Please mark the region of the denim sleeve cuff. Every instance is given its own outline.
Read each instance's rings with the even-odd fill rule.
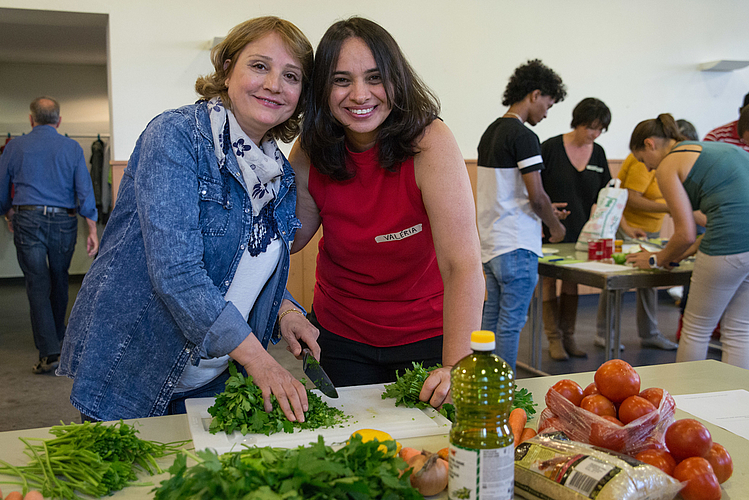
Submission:
[[[225,355],[232,351],[253,332],[243,316],[231,302],[227,302],[226,305],[207,333],[204,340],[201,355],[206,355],[212,357],[217,357]]]

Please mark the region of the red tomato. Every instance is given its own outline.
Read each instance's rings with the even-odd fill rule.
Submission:
[[[723,483],[731,477],[733,470],[733,465],[731,456],[723,446],[717,443],[713,443],[710,450],[704,458],[710,463],[717,478],[719,483]]]
[[[649,401],[658,409],[664,393],[663,389],[659,388],[647,388],[639,393],[639,396]]]
[[[581,401],[583,397],[583,390],[580,385],[573,381],[568,379],[563,379],[554,384],[550,389],[557,392],[570,401],[576,406],[580,406]]]
[[[589,442],[592,445],[618,452],[622,451],[626,444],[626,433],[624,429],[618,429],[623,424],[613,417],[607,416],[601,417],[605,419],[610,423],[603,423],[596,421],[592,422]]]
[[[677,462],[692,457],[703,457],[709,452],[712,445],[712,439],[709,431],[703,424],[694,419],[681,419],[670,425],[665,434],[665,442],[668,449]]]
[[[630,396],[622,402],[619,408],[618,415],[619,420],[625,425],[645,415],[657,410],[657,408],[649,401],[639,396]]]
[[[616,409],[613,403],[604,396],[600,394],[594,394],[589,396],[584,397],[580,405],[581,408],[600,416],[604,416],[607,415],[612,417],[616,417]]]
[[[707,460],[701,457],[691,457],[682,461],[674,468],[673,477],[677,480],[688,483],[680,492],[681,497],[685,500],[719,500],[722,494],[720,484],[711,467]]]
[[[595,383],[601,394],[605,396],[614,403],[619,403],[623,401],[628,397],[639,394],[640,389],[640,377],[631,365],[624,361],[619,359],[614,359],[606,362],[599,367],[594,376]]]
[[[624,425],[622,422],[615,417],[604,415],[602,418],[620,427]]]
[[[674,468],[676,467],[676,462],[672,456],[665,450],[647,449],[637,454],[635,458],[643,462],[658,468],[669,475],[673,475]]]
[[[583,394],[583,398],[590,395],[596,394],[600,394],[600,392],[597,387],[596,388],[595,382],[592,382],[584,389]]]
[[[554,416],[546,419],[539,424],[538,434],[545,432],[552,432],[556,430],[562,430],[564,427],[561,421],[558,417]]]

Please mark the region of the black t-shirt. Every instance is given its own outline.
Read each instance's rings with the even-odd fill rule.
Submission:
[[[600,145],[594,143],[593,151],[586,167],[581,173],[571,163],[566,153],[563,142],[563,136],[559,135],[546,140],[541,146],[545,169],[542,173],[543,186],[552,202],[568,202],[566,209],[570,211],[570,215],[562,221],[567,231],[563,242],[576,242],[584,225],[589,219],[592,206],[596,203],[599,191],[611,180],[611,176],[604,150]],[[544,242],[548,241],[549,234],[548,229],[544,226]]]
[[[517,119],[500,117],[488,127],[482,136],[478,148],[478,165],[491,168],[519,168],[522,174],[543,169],[541,154],[540,143],[537,135]]]

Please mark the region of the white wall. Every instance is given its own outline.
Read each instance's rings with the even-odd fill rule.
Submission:
[[[572,107],[587,95],[602,98],[613,111],[612,127],[600,140],[610,158],[624,158],[631,130],[638,121],[665,111],[692,121],[702,136],[711,128],[735,119],[743,95],[749,91],[749,68],[729,73],[699,73],[696,64],[718,59],[749,59],[749,4],[746,0],[674,1],[630,0],[551,0],[518,2],[513,0],[381,0],[377,2],[356,0],[277,0],[273,2],[172,0],[153,1],[75,0],[0,0],[0,7],[61,10],[109,14],[110,84],[115,161],[128,159],[136,139],[149,120],[162,110],[194,101],[193,83],[199,74],[209,72],[208,45],[214,36],[222,36],[234,25],[251,16],[275,14],[293,21],[307,34],[314,46],[331,22],[356,13],[377,20],[393,34],[419,73],[441,98],[444,119],[452,129],[466,158],[476,158],[476,144],[487,125],[502,112],[501,95],[513,68],[530,58],[540,58],[562,76],[569,89],[568,99],[551,109],[548,119],[535,128],[541,140],[568,130]]]
[[[107,71],[105,66],[0,63],[0,138],[3,144],[9,132],[14,136],[30,132],[29,105],[33,99],[42,95],[50,95],[60,102],[62,121],[58,131],[75,139],[82,145],[87,164],[90,160],[91,145],[96,138],[80,138],[76,135],[108,135],[110,130],[107,84]],[[21,277],[22,273],[18,264],[12,235],[3,220],[0,226],[0,278]],[[86,255],[85,242],[88,233],[84,219],[79,217],[79,238],[70,269],[70,274],[85,274],[93,260]]]

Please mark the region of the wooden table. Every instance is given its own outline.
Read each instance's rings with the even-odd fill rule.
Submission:
[[[661,387],[676,395],[749,388],[749,371],[713,360],[638,367],[643,387]],[[703,421],[712,434],[713,440],[725,446],[733,458],[734,468],[733,476],[723,486],[723,500],[746,498],[749,490],[749,441],[710,423]],[[140,427],[140,436],[145,439],[171,441],[191,439],[185,415],[134,420]],[[22,451],[24,446],[17,437],[30,437],[49,438],[48,428],[0,432],[0,458],[15,465],[25,464],[27,460]],[[522,379],[516,382],[518,386],[530,390],[538,404],[538,415],[545,406],[544,395],[556,381],[566,378],[574,380],[584,387],[593,381],[594,372],[586,372],[565,375]],[[448,435],[406,439],[402,440],[403,445],[435,451],[448,445]],[[128,487],[112,496],[114,500],[136,500],[153,498],[150,487]],[[170,476],[166,473],[158,476],[142,478],[156,484]],[[693,417],[677,408],[676,419]],[[169,458],[158,461],[163,468],[169,467],[173,459]],[[20,489],[1,484],[4,493]],[[536,427],[537,422],[534,418],[529,425]],[[11,479],[0,475],[0,481]],[[445,494],[434,498],[447,498]]]
[[[608,331],[614,330],[614,337],[606,335],[606,359],[618,358],[620,354],[621,297],[622,293],[634,288],[648,288],[652,287],[689,285],[694,262],[685,261],[671,271],[659,270],[645,270],[628,266],[618,266],[614,269],[603,271],[583,269],[561,263],[539,260],[538,271],[540,276],[558,279],[601,289],[601,299],[605,300]],[[529,320],[531,332],[531,364],[517,363],[524,368],[539,375],[549,375],[541,370],[542,342],[542,286],[540,282],[534,293],[530,308]],[[573,243],[543,245],[544,249],[556,251],[549,257],[587,261],[587,252],[576,251]]]

